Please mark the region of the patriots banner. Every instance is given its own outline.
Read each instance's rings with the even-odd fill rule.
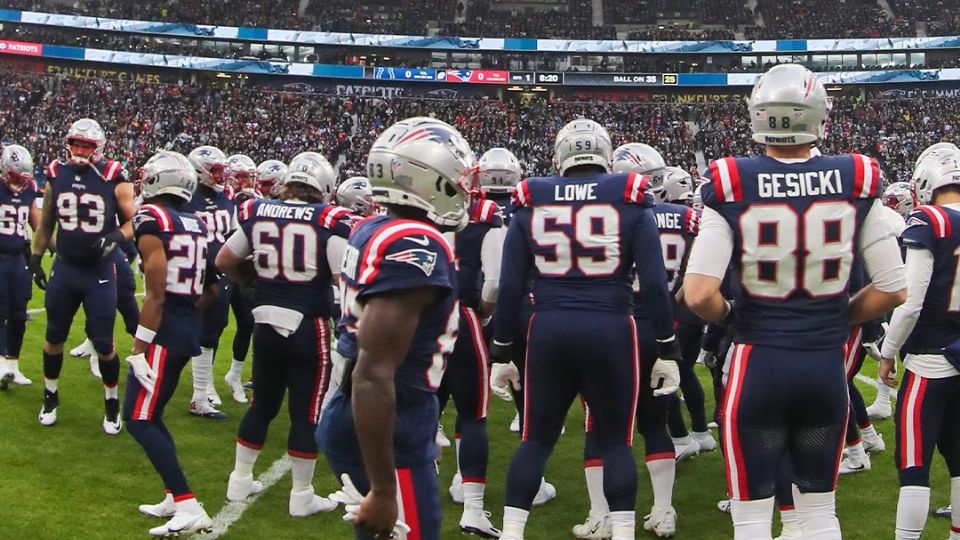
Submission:
[[[451,70],[446,70],[446,82],[451,83],[491,84],[506,84],[510,82],[510,72],[499,70],[481,70],[459,69],[453,69]]]

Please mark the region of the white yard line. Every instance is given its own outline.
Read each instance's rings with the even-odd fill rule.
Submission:
[[[857,380],[875,388],[879,385],[878,384],[875,379],[873,379],[859,373],[854,376]]]
[[[233,524],[237,522],[248,507],[257,501],[259,497],[286,475],[291,469],[291,461],[285,453],[284,455],[278,459],[263,473],[256,479],[263,483],[263,491],[259,494],[252,496],[241,502],[227,502],[213,519],[212,533],[201,535],[196,538],[207,540],[213,540],[225,534]]]

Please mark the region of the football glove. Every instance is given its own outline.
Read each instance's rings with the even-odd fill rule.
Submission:
[[[100,237],[91,245],[92,249],[101,257],[108,255],[116,248],[118,244],[124,241],[123,234],[118,230],[116,230]]]
[[[328,497],[332,500],[345,506],[346,513],[342,519],[351,523],[355,522],[364,496],[357,490],[348,474],[345,473],[341,475],[342,488]],[[406,538],[406,534],[410,532],[410,527],[402,521],[398,520],[394,528],[392,538],[402,539]]]
[[[42,267],[42,255],[31,254],[28,263],[28,269],[33,276],[33,280],[41,290],[45,290],[47,283],[47,277]]]
[[[699,356],[698,361],[704,364],[704,366],[711,370],[716,368],[717,364],[717,355],[715,352],[704,350],[702,350]]]
[[[126,361],[131,367],[136,378],[143,388],[150,394],[154,393],[157,375],[146,360],[144,352],[126,357]]]
[[[504,364],[512,362],[512,343],[501,343],[495,340],[492,340],[488,349],[491,363],[500,364]]]
[[[675,360],[657,359],[652,368],[650,385],[653,390],[653,395],[657,397],[669,395],[676,393],[679,387],[680,379],[679,369]]]
[[[500,363],[495,364],[491,367],[490,382],[491,389],[497,396],[506,401],[513,401],[510,389],[511,385],[514,391],[518,391],[521,389],[519,371],[515,364],[512,361],[506,364]]]
[[[864,347],[869,355],[875,359],[879,360],[881,356],[880,350],[884,339],[886,331],[889,327],[888,323],[885,322],[880,324],[881,328],[879,335],[875,341],[863,344]]]

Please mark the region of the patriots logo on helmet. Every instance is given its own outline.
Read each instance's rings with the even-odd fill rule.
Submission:
[[[415,129],[405,134],[397,143],[398,144],[423,140],[432,140],[440,143],[451,149],[458,158],[463,158],[466,154],[464,150],[466,144],[462,138],[453,130],[443,125],[431,124],[426,126]]]
[[[392,254],[385,257],[386,260],[401,262],[415,266],[421,270],[428,277],[432,275],[436,264],[437,254],[426,249],[414,248]]]

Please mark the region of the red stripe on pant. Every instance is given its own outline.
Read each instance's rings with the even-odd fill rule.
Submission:
[[[141,384],[135,404],[133,418],[135,420],[152,420],[164,376],[164,368],[167,355],[167,351],[164,347],[154,344],[150,344],[146,352],[146,360],[155,373],[156,377],[154,385],[154,391],[149,394]]]
[[[906,389],[902,403],[898,402],[900,418],[900,434],[901,438],[899,446],[901,469],[923,466],[922,407],[928,380],[907,369],[907,375],[904,382]]]
[[[862,344],[862,326],[857,326],[851,329],[850,336],[847,342],[844,346],[844,365],[846,376],[848,381],[854,377],[857,362]]]
[[[737,420],[739,405],[742,393],[742,387],[752,345],[735,345],[730,375],[726,391],[725,404],[723,413],[725,437],[727,451],[724,456],[728,488],[731,498],[735,500],[749,500],[749,492],[745,462],[740,443],[737,425]]]
[[[487,417],[489,402],[489,363],[481,325],[476,311],[471,308],[464,307],[462,311],[470,331],[474,349],[475,369],[477,370],[478,400],[477,407],[475,414],[475,419],[482,419]]]
[[[521,440],[525,442],[528,438],[529,428],[529,408],[530,398],[529,394],[530,380],[529,374],[530,358],[530,338],[532,327],[537,313],[532,314],[528,324],[527,337],[527,347],[525,353],[524,378],[523,385],[524,398],[523,427]]]
[[[421,540],[421,528],[420,528],[415,486],[411,469],[401,468],[396,470],[402,507],[402,513],[404,521],[409,526],[410,532],[406,535],[407,540]]]
[[[318,318],[314,320],[314,326],[317,342],[318,365],[313,392],[311,400],[311,407],[309,415],[309,421],[313,424],[318,423],[320,410],[322,404],[329,385],[328,378],[328,369],[330,365],[330,357],[328,328],[326,320],[322,318]]]
[[[627,429],[627,435],[626,442],[628,446],[632,446],[636,419],[639,396],[640,378],[640,357],[638,347],[638,340],[636,324],[635,320],[632,316],[628,316],[628,324],[631,330],[632,350],[632,358],[633,380],[632,398]]]

